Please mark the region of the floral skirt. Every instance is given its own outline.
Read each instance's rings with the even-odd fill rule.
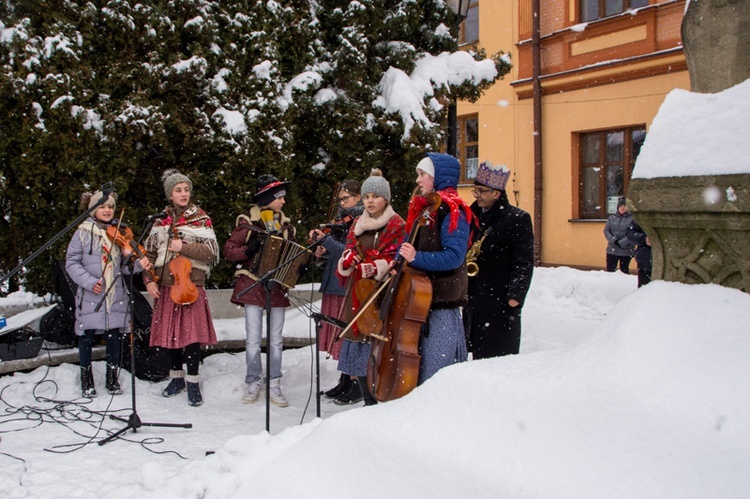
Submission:
[[[336,340],[341,332],[339,328],[321,320],[321,325],[319,335],[319,350],[327,352],[332,356],[334,360],[339,360],[343,339]],[[321,306],[321,314],[338,319],[341,319],[344,304],[346,296],[342,296],[327,294],[324,293]]]
[[[171,349],[178,349],[194,343],[199,343],[203,345],[211,345],[216,343],[217,339],[204,287],[198,286],[199,295],[197,301],[189,305],[177,305],[169,297],[171,288],[163,285],[160,289],[161,298],[156,301],[152,320],[150,338],[150,346]]]

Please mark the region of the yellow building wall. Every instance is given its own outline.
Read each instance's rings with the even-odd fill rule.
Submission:
[[[676,74],[659,76],[543,97],[542,115],[544,180],[543,187],[543,232],[542,261],[546,264],[561,264],[579,266],[603,267],[605,263],[606,240],[603,235],[604,221],[576,221],[578,207],[576,202],[578,185],[576,181],[577,158],[573,157],[573,135],[578,132],[631,126],[645,124],[648,130],[666,95],[675,88],[689,88],[689,75],[684,71]],[[524,143],[523,147],[533,158],[533,145]]]
[[[605,264],[606,241],[603,235],[604,221],[577,221],[577,190],[575,170],[578,161],[573,156],[573,133],[644,124],[649,127],[666,95],[675,88],[689,89],[689,74],[685,71],[544,96],[542,107],[543,165],[542,264],[602,268]],[[514,66],[510,74],[494,85],[475,103],[459,102],[457,110],[459,116],[477,113],[479,118],[479,160],[507,165],[513,172],[507,188],[510,202],[530,213],[533,220],[534,194],[533,114],[532,99],[519,100],[510,83],[517,79],[518,67]],[[511,53],[515,65],[517,60],[518,2],[506,0],[481,0],[480,5],[480,39],[477,46],[485,48],[489,55],[501,50]],[[464,199],[473,202],[469,186],[458,189]]]
[[[489,56],[501,51],[510,55],[514,65],[510,73],[494,85],[475,103],[459,102],[457,108],[458,115],[479,114],[479,162],[488,160],[495,165],[504,164],[513,171],[507,187],[509,197],[513,204],[517,204],[513,190],[517,190],[519,199],[523,199],[523,203],[533,206],[533,169],[528,171],[519,167],[518,160],[516,155],[518,138],[518,98],[509,83],[517,79],[518,69],[515,65],[517,58],[517,51],[514,41],[517,37],[517,0],[486,0],[480,4],[479,29],[479,40],[477,47],[485,48]],[[475,201],[468,186],[461,186],[458,191],[467,202]],[[519,105],[530,107],[530,101]],[[529,188],[522,187],[528,181]]]

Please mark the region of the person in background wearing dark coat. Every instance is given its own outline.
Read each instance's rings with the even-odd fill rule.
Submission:
[[[479,223],[472,248],[479,251],[475,259],[477,274],[469,277],[469,303],[464,309],[463,319],[470,349],[474,359],[481,359],[519,353],[521,334],[521,311],[531,282],[533,271],[533,232],[530,214],[510,204],[505,189],[510,173],[506,166],[494,167],[488,162],[483,162],[478,170],[473,193],[476,200],[470,207]]]
[[[311,230],[309,236],[311,241],[323,240],[316,249],[315,256],[326,261],[320,288],[322,295],[320,314],[343,320],[346,299],[348,279],[340,279],[336,272],[338,263],[346,246],[346,238],[355,219],[363,213],[364,207],[361,201],[361,186],[356,180],[348,179],[340,183],[337,195],[339,208],[329,233],[329,237],[325,237],[325,233],[318,228]],[[319,333],[319,350],[328,352],[333,359],[338,361],[343,341],[337,341],[340,330],[336,327],[326,322],[322,322]],[[324,392],[325,397],[336,399],[339,395],[348,391],[351,380],[350,376],[342,372],[336,386]]]
[[[627,229],[634,220],[626,205],[626,198],[622,197],[618,201],[616,212],[608,217],[604,230],[604,234],[608,242],[606,253],[606,270],[609,272],[615,272],[619,262],[619,267],[622,272],[628,274],[629,272],[628,268],[633,255],[634,248],[627,236]]]
[[[627,236],[631,244],[635,245],[635,256],[638,268],[638,287],[648,284],[651,280],[652,264],[652,252],[650,239],[636,222],[632,222],[627,231]]]

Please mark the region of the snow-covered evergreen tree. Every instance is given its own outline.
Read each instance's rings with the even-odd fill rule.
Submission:
[[[0,271],[3,275],[77,216],[79,195],[107,181],[115,182],[123,206],[129,207],[124,218],[137,226],[144,215],[161,209],[165,203],[159,179],[163,168],[178,167],[193,178],[196,200],[213,216],[220,240],[229,234],[236,214],[247,207],[257,175],[268,172],[293,181],[287,208],[303,225],[323,222],[334,182],[350,176],[361,180],[377,165],[395,185],[395,201],[403,208],[412,182],[414,161],[426,150],[438,150],[444,138],[445,103],[454,98],[473,99],[510,69],[505,57],[482,61],[482,53],[455,52],[454,15],[442,0],[268,0],[264,1],[150,0],[8,0],[0,4],[0,154]],[[45,291],[51,287],[50,260],[64,255],[65,244],[61,242],[48,254],[31,263],[25,277],[28,290]],[[232,272],[227,264],[214,271],[213,285],[228,286]],[[463,70],[451,70],[459,61]]]

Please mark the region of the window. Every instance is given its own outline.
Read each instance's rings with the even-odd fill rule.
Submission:
[[[479,154],[478,150],[479,146],[479,136],[478,115],[458,116],[457,123],[457,155],[462,167],[461,180],[462,183],[472,183],[476,177],[479,161],[478,163]]]
[[[602,219],[615,212],[618,198],[625,195],[636,159],[646,136],[645,126],[588,133],[579,134],[580,156],[580,218]]]
[[[581,22],[586,22],[615,15],[635,8],[647,6],[650,0],[580,0]]]
[[[460,25],[459,36],[459,45],[467,44],[477,42],[479,39],[479,9],[478,2],[469,0],[467,1],[471,1],[466,17]]]

